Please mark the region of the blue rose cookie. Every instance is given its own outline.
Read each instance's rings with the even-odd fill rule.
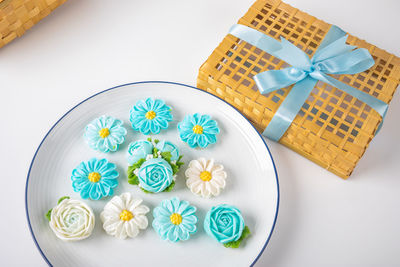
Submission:
[[[183,241],[188,240],[192,234],[195,234],[197,230],[196,224],[198,220],[196,214],[196,207],[192,206],[186,201],[181,201],[176,197],[162,201],[160,205],[153,210],[153,214],[154,218],[152,225],[155,230],[160,237],[164,240],[168,240],[172,242]]]
[[[244,220],[241,213],[239,209],[233,206],[225,204],[212,207],[210,211],[206,215],[204,222],[204,226],[205,232],[216,240],[221,243],[226,247],[234,248],[238,248],[240,244],[250,233],[249,228],[245,225]]]
[[[153,193],[167,192],[172,190],[175,184],[176,175],[180,168],[184,164],[181,160],[183,156],[179,154],[179,149],[173,143],[166,141],[153,140],[150,138],[146,140],[141,140],[131,143],[128,148],[127,158],[129,165],[127,173],[128,175],[128,182],[133,185],[138,185],[144,192]]]
[[[210,144],[214,144],[217,140],[216,136],[220,131],[218,125],[216,121],[211,119],[210,115],[203,115],[196,113],[193,115],[189,115],[185,116],[184,120],[178,124],[178,129],[181,140],[185,142],[192,148],[200,147],[205,148]]]
[[[147,140],[138,140],[140,141],[136,141],[129,144],[127,158],[129,165],[133,165],[141,159],[146,159],[147,155],[152,155],[153,153],[153,143]]]

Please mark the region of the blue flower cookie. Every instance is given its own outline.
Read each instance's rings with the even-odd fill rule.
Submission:
[[[125,140],[125,135],[127,134],[127,130],[123,126],[123,122],[120,120],[110,116],[102,116],[95,119],[87,125],[85,129],[84,136],[90,148],[103,152],[113,152],[118,150],[120,144],[122,144]]]
[[[72,175],[71,177],[73,189],[75,192],[79,192],[82,198],[85,199],[99,200],[100,198],[110,196],[114,193],[113,189],[119,184],[117,178],[119,174],[116,169],[116,165],[107,161],[107,159],[99,159],[93,158],[86,162],[82,162],[72,171]]]
[[[130,111],[130,119],[132,127],[135,131],[139,131],[145,135],[152,134],[156,134],[160,133],[161,129],[168,129],[168,123],[172,120],[171,107],[167,106],[163,100],[156,99],[150,98],[145,99],[147,100],[139,100]]]
[[[210,211],[206,215],[204,222],[204,226],[205,232],[216,240],[224,245],[225,247],[238,248],[243,239],[250,235],[250,230],[245,224],[241,213],[239,209],[233,206],[225,204],[212,207]]]
[[[196,233],[197,229],[196,224],[198,220],[196,214],[196,207],[192,206],[186,201],[181,201],[176,197],[162,201],[160,205],[153,210],[153,214],[154,218],[152,225],[155,230],[160,237],[164,240],[168,240],[172,242],[183,241],[188,240],[190,236]]]
[[[128,176],[128,183],[139,186],[144,192],[151,193],[159,193],[165,191],[167,192],[172,190],[175,184],[175,177],[180,168],[184,163],[181,161],[182,155],[180,155],[179,150],[173,143],[166,141],[153,140],[149,137],[148,140],[141,140],[134,142],[129,145],[127,157],[128,162],[130,165],[127,172]]]
[[[216,121],[211,119],[210,115],[203,115],[196,113],[193,115],[189,115],[185,116],[184,120],[178,124],[178,129],[180,137],[183,141],[187,143],[190,147],[195,148],[199,146],[203,148],[207,147],[209,144],[213,144],[217,142],[216,136],[220,131],[218,125]]]

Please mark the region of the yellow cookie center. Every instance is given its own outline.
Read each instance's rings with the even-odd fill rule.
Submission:
[[[173,213],[170,217],[170,221],[175,225],[179,225],[182,221],[182,217],[181,215],[177,213]]]
[[[150,120],[154,119],[156,117],[156,113],[153,111],[148,111],[145,115],[146,118]]]
[[[98,182],[100,180],[101,176],[98,172],[93,172],[89,173],[88,177],[89,181],[93,182],[94,183]]]
[[[203,127],[199,125],[195,125],[192,129],[195,134],[202,134],[203,132]]]
[[[100,137],[103,138],[107,138],[105,137],[109,136],[110,133],[108,128],[102,128],[99,132]]]
[[[129,211],[125,209],[120,213],[120,219],[124,221],[128,221],[132,219],[134,217],[132,213]]]
[[[210,181],[212,177],[211,173],[208,171],[202,171],[200,174],[200,179],[204,181]]]

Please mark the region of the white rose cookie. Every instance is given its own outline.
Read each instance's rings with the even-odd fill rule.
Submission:
[[[146,206],[141,204],[143,200],[139,198],[135,198],[129,193],[123,193],[122,195],[113,197],[105,206],[103,211],[101,212],[100,217],[103,223],[103,227],[107,234],[114,236],[121,239],[124,239],[128,237],[136,237],[139,233],[139,229],[142,230],[146,229],[148,225],[148,221],[146,214],[151,210]]]
[[[225,188],[227,175],[222,164],[215,164],[214,159],[207,160],[204,158],[198,158],[200,159],[190,161],[188,169],[184,172],[187,179],[186,184],[192,193],[203,197],[208,198],[212,196],[218,196],[223,188]]]
[[[94,214],[92,210],[88,205],[83,202],[79,200],[70,199],[69,197],[63,197],[58,201],[58,205],[56,206],[47,213],[46,216],[49,220],[49,225],[50,227],[58,238],[64,241],[76,241],[84,239],[90,236],[93,230],[95,223],[95,219]]]

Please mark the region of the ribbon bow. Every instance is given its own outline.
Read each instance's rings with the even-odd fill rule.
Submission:
[[[362,101],[378,112],[382,117],[382,123],[386,113],[388,105],[384,102],[372,96],[335,79],[326,74],[354,74],[365,71],[374,65],[374,61],[368,50],[345,44],[348,37],[346,33],[336,26],[332,26],[311,59],[306,53],[282,37],[280,42],[254,29],[240,24],[236,24],[230,29],[229,33],[288,63],[292,66],[279,70],[269,70],[258,74],[253,77],[261,93],[266,94],[285,87],[295,84],[278,109],[263,134],[274,141],[278,141],[286,131],[298,113],[318,81],[321,81],[333,86]]]

